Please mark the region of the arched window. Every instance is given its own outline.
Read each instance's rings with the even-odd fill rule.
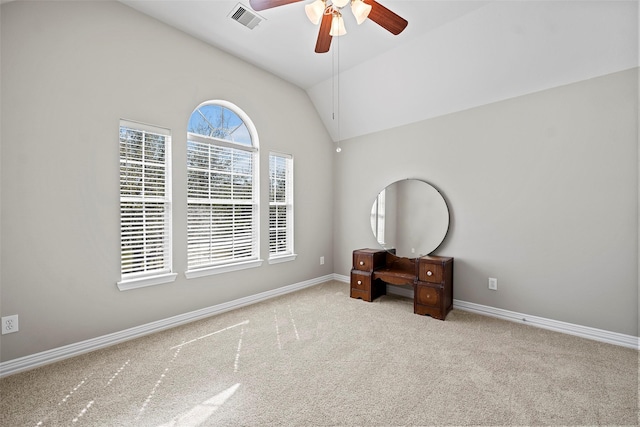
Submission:
[[[195,277],[262,265],[259,254],[258,169],[258,138],[254,126],[246,114],[236,106],[226,101],[208,101],[195,108],[189,119],[187,139],[188,207],[187,229],[188,245],[188,268],[187,277]]]

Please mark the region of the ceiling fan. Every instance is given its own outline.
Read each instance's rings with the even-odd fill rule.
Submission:
[[[406,28],[408,21],[391,11],[374,0],[316,0],[305,6],[305,12],[313,24],[321,23],[315,49],[315,53],[324,53],[329,51],[331,43],[333,37],[346,34],[342,13],[342,9],[349,4],[358,24],[362,23],[366,18],[370,19],[393,34],[398,35]],[[254,10],[259,11],[298,2],[303,0],[248,0]]]

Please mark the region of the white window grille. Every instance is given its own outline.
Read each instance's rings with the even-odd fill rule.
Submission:
[[[169,130],[133,122],[121,120],[119,130],[120,160],[120,210],[121,258],[121,280],[117,285],[123,290],[173,281],[176,275],[172,273],[171,228],[171,173],[170,169],[171,149],[171,134]]]
[[[245,116],[232,104],[217,101],[203,104],[194,111],[189,122],[187,140],[187,195],[188,201],[187,224],[187,254],[188,268],[187,277],[194,277],[261,265],[259,251],[258,160],[255,132]]]
[[[295,259],[294,248],[293,207],[293,158],[289,155],[271,153],[269,157],[269,172],[270,182],[269,205],[269,259],[271,263],[278,262],[287,261]]]

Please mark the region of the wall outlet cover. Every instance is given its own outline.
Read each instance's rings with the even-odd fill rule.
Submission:
[[[1,317],[1,331],[2,335],[11,333],[18,332],[19,328],[18,319],[18,315],[13,315],[9,316]]]

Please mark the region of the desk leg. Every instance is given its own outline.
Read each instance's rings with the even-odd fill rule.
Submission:
[[[374,279],[372,285],[371,294],[372,300],[374,300],[380,296],[385,295],[386,295],[386,283],[379,279]]]

